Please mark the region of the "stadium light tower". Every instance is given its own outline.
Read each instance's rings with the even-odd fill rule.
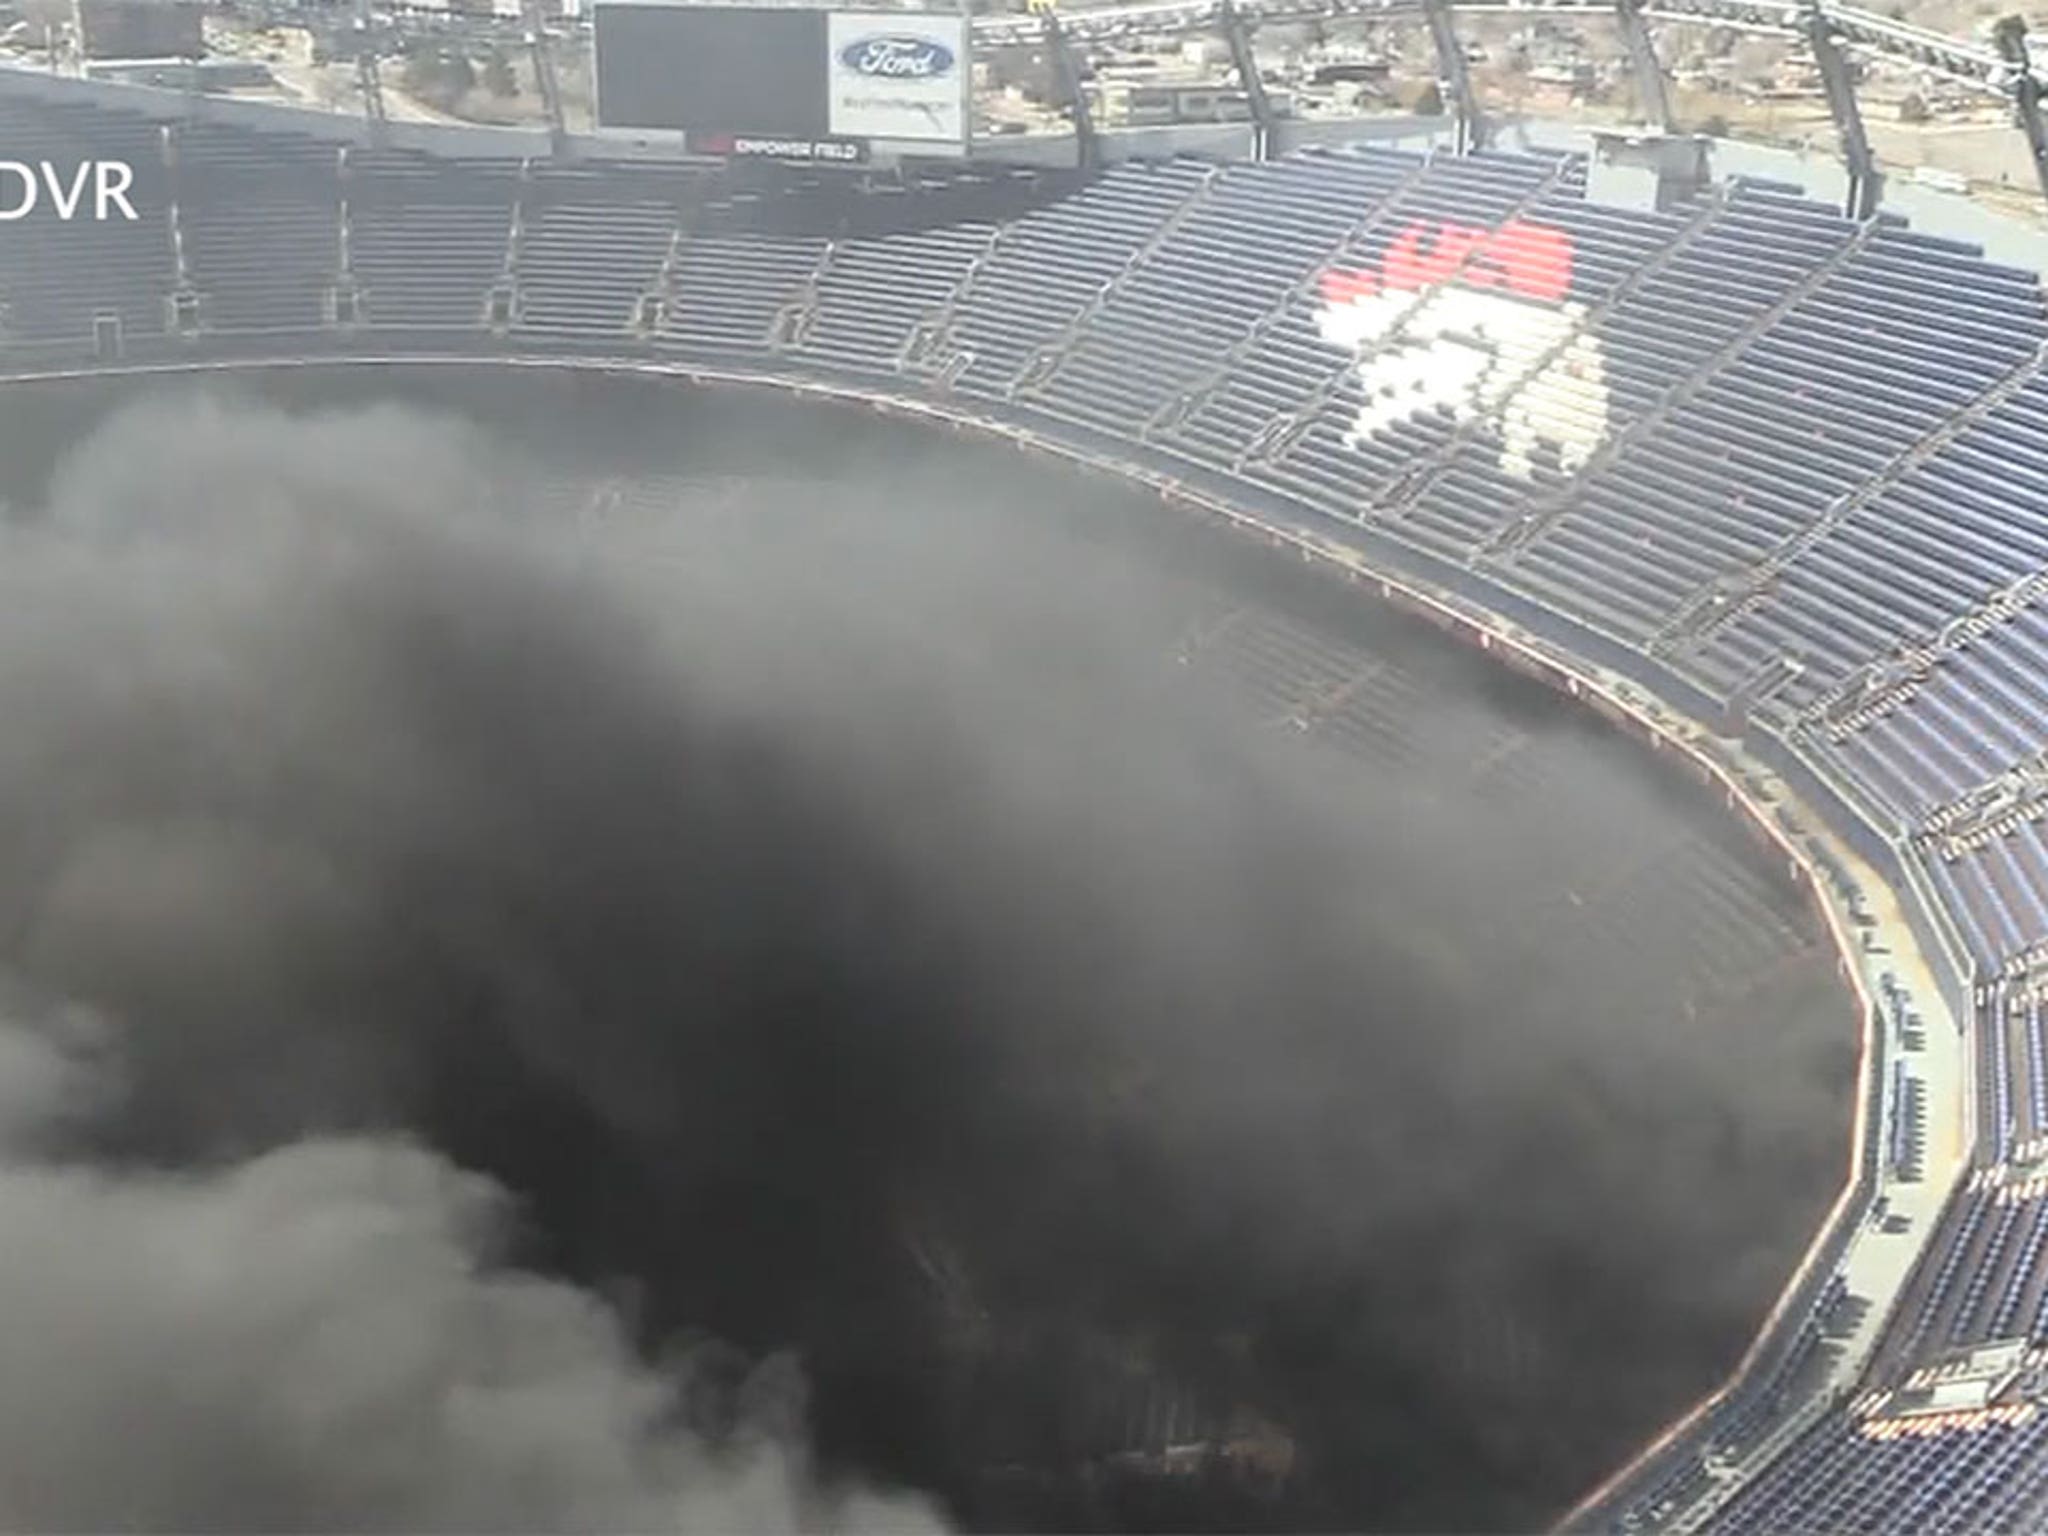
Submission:
[[[374,23],[369,0],[357,0],[353,23],[355,33],[357,77],[373,144],[382,139],[387,121],[386,106],[382,95],[374,35]]]
[[[961,56],[959,62],[960,88],[960,151],[963,159],[971,159],[974,151],[975,131],[974,48],[974,0],[958,0],[958,12],[961,19],[960,32]]]
[[[1454,152],[1464,155],[1485,146],[1485,125],[1481,116],[1463,47],[1456,33],[1450,0],[1424,0],[1425,14],[1438,57],[1441,87],[1454,113]]]
[[[526,41],[538,91],[541,96],[549,133],[551,152],[558,158],[566,151],[568,140],[563,107],[553,61],[552,46],[540,0],[523,0],[522,7]]]
[[[1675,125],[1664,74],[1643,16],[1646,0],[1615,0],[1616,13],[1637,86],[1644,121],[1664,133],[1672,133]]]
[[[2048,128],[2044,128],[2040,107],[2042,88],[2032,69],[2027,40],[2028,30],[2024,17],[2010,14],[1998,21],[1993,30],[1993,42],[1999,54],[2012,69],[2010,87],[2016,120],[2026,138],[2031,161],[2044,198],[2048,198]]]
[[[1817,0],[1805,0],[1801,20],[1801,32],[1813,53],[1846,162],[1849,182],[1845,208],[1847,216],[1859,222],[1873,217],[1882,195],[1883,180],[1865,133],[1848,58],[1833,20]]]
[[[1219,0],[1218,22],[1246,97],[1253,124],[1253,135],[1250,158],[1263,161],[1270,155],[1274,128],[1273,110],[1257,67],[1248,29],[1233,0]]]
[[[1100,148],[1091,112],[1071,45],[1056,13],[1049,8],[1043,15],[1043,39],[1057,80],[1070,105],[1075,132],[1077,165],[1082,171],[1093,172],[1099,161]]]

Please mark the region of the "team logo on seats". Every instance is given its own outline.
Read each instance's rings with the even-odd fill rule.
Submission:
[[[1600,339],[1585,328],[1586,305],[1573,297],[1573,246],[1561,228],[1513,220],[1493,229],[1430,221],[1409,224],[1387,245],[1378,262],[1331,267],[1322,275],[1319,326],[1325,340],[1354,352],[1362,402],[1345,440],[1351,446],[1426,413],[1441,410],[1459,422],[1490,421],[1500,433],[1499,468],[1514,478],[1530,480],[1546,445],[1564,474],[1581,468],[1607,435],[1610,400]]]

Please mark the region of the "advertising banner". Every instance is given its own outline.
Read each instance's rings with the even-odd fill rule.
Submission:
[[[828,25],[829,133],[833,136],[961,145],[967,137],[968,48],[965,18],[959,15],[905,12],[833,12]]]
[[[868,158],[868,147],[858,140],[690,132],[686,141],[689,151],[696,154],[719,155],[742,159],[773,159],[828,164],[862,164]]]

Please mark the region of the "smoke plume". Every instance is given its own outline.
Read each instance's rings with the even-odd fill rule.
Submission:
[[[1549,846],[1512,804],[1452,796],[1414,771],[1365,777],[1230,714],[1173,663],[1203,580],[1157,572],[1109,537],[1003,515],[1003,493],[912,466],[893,488],[682,484],[644,528],[594,481],[558,496],[547,464],[480,428],[401,406],[304,414],[203,395],[130,408],[24,491],[0,552],[0,1454],[0,1526],[19,1528],[913,1530],[938,1524],[1531,1524],[1729,1362],[1838,1165],[1839,1016],[1814,1003],[1798,1029],[1732,1015],[1713,1034],[1651,1031],[1656,961],[1616,981],[1511,936],[1503,917],[1553,899]],[[1288,1444],[1259,1502],[1206,1482],[1193,1497],[1102,1473],[1167,1417],[1188,1437]],[[1557,792],[1584,824],[1648,830],[1670,814],[1657,791],[1618,769]],[[1760,1215],[1757,1190],[1791,1184],[1804,1200]]]

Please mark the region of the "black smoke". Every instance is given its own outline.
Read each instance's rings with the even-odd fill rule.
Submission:
[[[562,497],[502,438],[402,407],[291,416],[225,396],[132,409],[70,453],[0,543],[0,948],[13,1027],[1,1035],[0,1527],[909,1529],[940,1517],[976,1525],[1528,1526],[1729,1363],[1837,1167],[1839,1041],[1641,1035],[1623,990],[1486,962],[1489,931],[1548,889],[1541,845],[1506,806],[1456,800],[1415,773],[1361,777],[1247,726],[1177,674],[1171,641],[1201,601],[1105,543],[974,515],[970,503],[875,509],[796,487],[678,491],[672,530],[626,529],[601,486]],[[1212,1457],[1177,1479],[1116,1452],[1178,1440],[1288,1447],[1249,1472]],[[1604,815],[1651,824],[1658,798],[1618,770],[1573,791]],[[1807,1204],[1759,1232],[1758,1179],[1805,1181]]]

